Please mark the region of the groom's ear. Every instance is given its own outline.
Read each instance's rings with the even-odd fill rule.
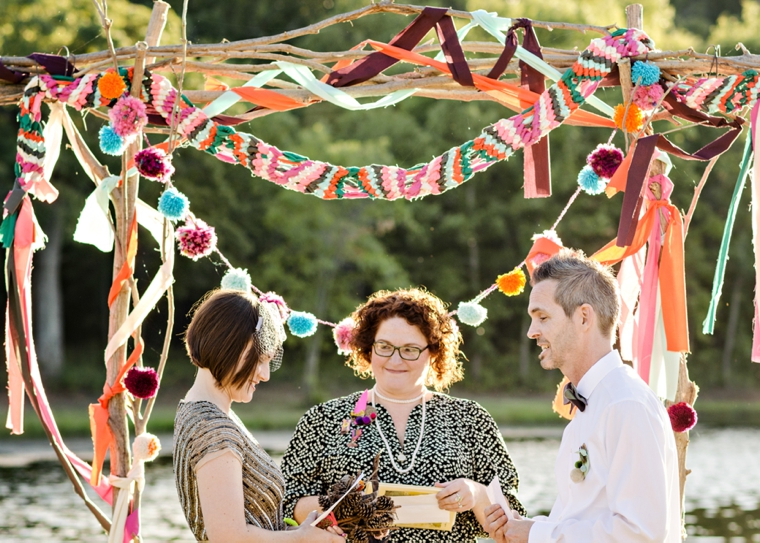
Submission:
[[[577,320],[578,318],[578,323],[584,331],[591,329],[595,325],[596,319],[596,315],[594,310],[592,306],[588,303],[584,303],[576,309]]]

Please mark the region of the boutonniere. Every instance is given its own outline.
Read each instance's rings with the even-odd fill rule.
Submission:
[[[579,460],[576,461],[570,475],[573,482],[578,483],[584,480],[590,468],[590,463],[588,450],[585,444],[584,444],[576,451],[579,456]]]
[[[343,420],[341,427],[341,434],[345,435],[350,433],[351,437],[348,447],[353,448],[357,446],[358,440],[363,433],[363,429],[367,427],[375,420],[376,416],[374,408],[367,405],[368,399],[368,391],[364,390],[350,414],[349,418]]]

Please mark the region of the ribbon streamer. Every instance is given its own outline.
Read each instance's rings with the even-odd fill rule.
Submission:
[[[755,148],[753,167],[753,173],[751,182],[752,190],[752,203],[751,208],[756,280],[755,285],[755,312],[752,349],[752,362],[760,362],[760,154]],[[753,144],[756,144],[760,135],[760,123],[758,123],[758,115],[760,108],[760,102],[756,102],[753,108],[751,117],[752,137]]]
[[[749,169],[749,165],[752,158],[752,129],[747,135],[739,174],[730,204],[722,238],[713,281],[710,304],[703,325],[702,334],[713,334],[715,321],[717,316],[718,305],[721,297],[731,238],[736,216]]]

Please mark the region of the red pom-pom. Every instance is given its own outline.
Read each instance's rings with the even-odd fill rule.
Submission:
[[[667,411],[670,417],[672,427],[675,432],[680,433],[688,431],[694,427],[697,422],[697,413],[687,402],[679,402],[668,407]]]
[[[614,145],[603,144],[599,144],[595,150],[587,156],[587,163],[598,176],[610,180],[624,159],[623,152]]]
[[[209,226],[203,221],[199,219],[194,219],[186,221],[185,225],[177,229],[176,236],[179,243],[181,254],[194,260],[207,256],[215,250],[217,243],[217,238],[214,228]]]
[[[157,372],[152,368],[148,368],[132,367],[127,373],[124,379],[124,383],[126,388],[135,398],[148,399],[155,395],[159,387],[159,382]]]

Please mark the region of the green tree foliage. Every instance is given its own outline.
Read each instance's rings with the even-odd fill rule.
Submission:
[[[599,143],[608,141],[609,131],[565,126],[550,135],[554,195],[548,199],[524,200],[522,185],[522,153],[485,171],[455,191],[414,202],[328,202],[283,190],[193,149],[180,149],[175,159],[177,186],[190,197],[193,212],[218,229],[220,248],[235,265],[248,269],[259,289],[279,291],[295,309],[315,312],[321,318],[338,322],[374,290],[421,284],[454,305],[471,298],[525,258],[533,234],[550,228],[576,187],[576,177],[588,153]],[[484,126],[512,113],[493,102],[462,103],[412,98],[394,107],[366,112],[350,112],[325,104],[260,118],[240,128],[281,148],[347,166],[379,163],[412,166],[476,136]],[[727,329],[731,307],[721,307],[715,337],[700,334],[728,203],[739,168],[740,142],[720,161],[707,183],[686,242],[688,299],[693,352],[689,360],[693,379],[704,388],[726,384],[752,386],[759,381],[758,367],[749,363],[752,305],[748,293],[753,280],[749,215],[744,204],[737,219],[723,302],[730,302],[736,284],[743,285],[736,330]],[[535,362],[536,348],[525,338],[527,294],[509,299],[496,292],[484,302],[490,317],[478,330],[463,326],[467,358],[465,386],[493,389],[552,390],[560,376],[542,371]],[[194,0],[189,7],[188,34],[195,43],[258,37],[296,28],[367,4],[359,0],[326,0],[317,2],[225,1]],[[55,52],[65,44],[74,52],[104,48],[98,25],[90,0],[14,2],[0,5],[0,15],[26,23],[0,27],[0,50],[22,55],[37,49]],[[68,241],[64,248],[64,277],[69,346],[82,352],[83,345],[95,345],[95,364],[105,341],[105,299],[110,283],[110,256]],[[739,39],[751,47],[758,12],[755,3],[745,2],[740,19],[728,3],[725,13],[706,1],[689,4],[711,5],[711,34],[681,25],[681,13],[665,0],[646,0],[645,27],[661,48],[704,48],[706,43],[729,44]],[[462,0],[452,5],[459,9],[487,9],[505,16],[597,24],[625,24],[624,2],[595,0],[545,2]],[[580,195],[557,230],[564,243],[591,253],[615,236],[622,197]],[[351,382],[350,374],[338,356],[325,328],[314,339],[288,339],[285,369],[273,375],[273,380],[302,382],[302,370],[320,359],[315,382],[305,382],[317,392],[320,384]],[[319,51],[344,50],[369,37],[387,41],[412,20],[396,15],[385,15],[341,25],[293,42]],[[191,305],[206,291],[217,285],[225,268],[215,258],[195,262],[179,257],[176,270],[177,332],[184,330]],[[60,205],[67,206],[66,237],[70,240],[77,214],[91,186],[66,152],[53,180],[63,190]],[[120,45],[140,40],[149,12],[149,0],[133,3],[109,1],[114,24],[130,24]],[[676,160],[674,203],[686,210],[705,164]],[[538,36],[544,46],[583,49],[593,35],[559,30],[541,31]],[[162,304],[143,327],[148,343],[148,363],[157,358],[166,310]],[[158,266],[155,248],[143,233],[137,278],[143,289]],[[713,129],[694,129],[671,134],[675,144],[693,151],[718,135]],[[12,137],[0,140],[0,166],[10,173],[14,154]],[[153,204],[161,187],[143,180],[140,194]],[[6,108],[0,121],[8,135],[15,131],[12,108]],[[163,43],[177,41],[179,22],[174,15]],[[610,104],[619,101],[619,90],[601,94]],[[95,134],[101,121],[87,118],[88,132]],[[190,365],[177,361],[180,375],[190,375]],[[37,13],[50,13],[56,21],[45,21]],[[78,279],[85,274],[93,280],[87,284]],[[183,2],[171,0],[177,13]],[[43,7],[27,13],[26,5]],[[673,127],[663,121],[658,131]],[[126,5],[131,16],[119,15]],[[22,40],[23,28],[33,28]],[[725,349],[733,336],[733,349]]]

